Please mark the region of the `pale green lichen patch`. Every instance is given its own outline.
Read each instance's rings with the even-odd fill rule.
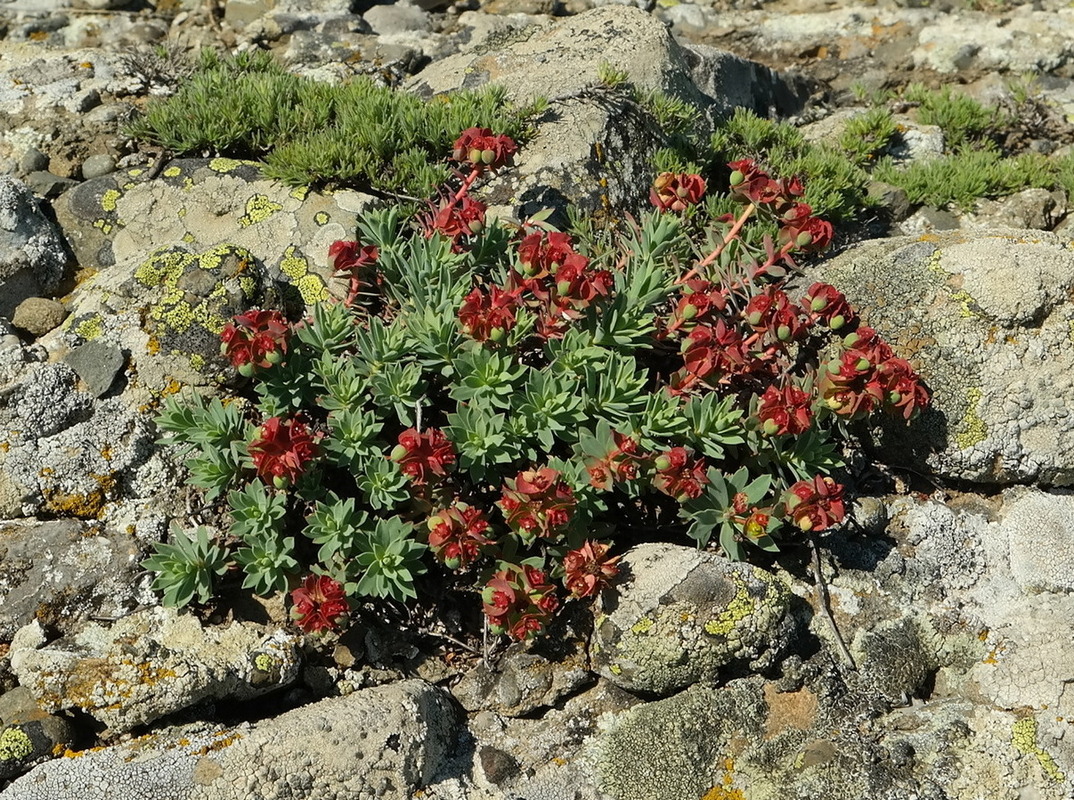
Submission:
[[[651,630],[654,624],[653,620],[647,617],[644,617],[631,627],[631,631],[636,634],[644,634]]]
[[[325,212],[321,211],[322,212],[317,212],[314,216],[314,221],[318,226],[322,226],[328,223],[330,219],[329,215]]]
[[[300,186],[292,188],[288,196],[300,201],[304,201],[308,195],[310,190],[308,186]]]
[[[209,169],[217,172],[226,174],[238,168],[247,162],[240,160],[222,157],[218,157],[211,160],[208,165]]]
[[[1059,768],[1052,756],[1037,744],[1038,724],[1036,718],[1029,717],[1016,721],[1012,726],[1011,743],[1020,752],[1027,755],[1035,756],[1043,771],[1052,781],[1061,782],[1065,780],[1065,775]]]
[[[180,175],[182,171],[179,167],[173,166],[163,170],[162,174],[166,177],[176,177]]]
[[[967,392],[967,410],[955,438],[956,443],[960,449],[964,450],[972,447],[986,439],[988,434],[987,425],[977,412],[977,407],[983,395],[982,390],[977,387],[971,387]]]
[[[7,727],[0,735],[0,761],[15,761],[24,759],[33,754],[33,745],[28,735],[17,727]]]
[[[716,618],[709,620],[704,627],[706,633],[715,636],[728,636],[742,620],[752,615],[756,609],[756,604],[750,594],[745,582],[736,576],[734,577],[737,587],[736,595]]]
[[[246,213],[239,220],[240,227],[247,227],[262,222],[283,209],[282,205],[270,199],[267,195],[257,194],[247,200],[246,207]]]
[[[103,319],[99,314],[94,314],[73,324],[73,331],[80,337],[87,340],[95,339],[103,333],[104,327]]]

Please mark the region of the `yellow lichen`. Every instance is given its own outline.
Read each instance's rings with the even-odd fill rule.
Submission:
[[[322,226],[328,223],[330,219],[329,215],[325,212],[317,212],[314,216],[314,221],[318,226]]]
[[[294,284],[307,305],[312,305],[316,303],[326,301],[329,297],[329,293],[322,279],[317,275],[310,273],[295,281]]]
[[[246,212],[239,220],[240,227],[245,227],[262,222],[283,209],[282,205],[270,199],[267,195],[257,194],[247,200],[246,207]]]
[[[25,759],[33,753],[33,745],[28,735],[19,728],[10,727],[5,729],[0,734],[0,761],[9,761]]]
[[[217,172],[226,174],[236,169],[241,166],[246,162],[240,160],[222,157],[218,157],[211,160],[208,165],[209,169]]]
[[[300,186],[292,189],[289,193],[290,196],[295,199],[300,201],[304,201],[308,195],[309,191],[309,186]]]
[[[654,625],[654,620],[644,617],[631,627],[631,631],[635,634],[639,634],[639,635],[648,633]]]
[[[190,354],[189,363],[191,368],[197,371],[201,371],[205,366],[205,357],[198,353]]]
[[[977,407],[983,395],[982,390],[977,387],[971,387],[967,392],[967,410],[954,439],[960,449],[965,450],[987,439],[988,431],[987,425],[977,412]]]
[[[108,212],[115,212],[117,208],[117,202],[122,197],[122,193],[116,189],[109,189],[103,193],[100,202],[102,209]]]
[[[1012,726],[1011,743],[1022,754],[1035,756],[1045,774],[1053,781],[1058,783],[1065,780],[1065,775],[1059,768],[1052,756],[1037,744],[1038,724],[1036,718],[1028,717],[1017,721]]]
[[[99,219],[94,221],[93,226],[99,229],[105,235],[110,235],[115,226],[112,223],[104,219]]]
[[[80,337],[87,340],[91,340],[98,337],[102,334],[104,329],[103,318],[99,315],[94,315],[79,322],[74,328],[74,332]]]
[[[179,176],[182,172],[180,168],[176,166],[172,166],[164,170],[162,174],[166,177],[175,177]]]
[[[280,263],[280,267],[282,272],[294,281],[299,279],[308,273],[308,263],[306,259],[297,255],[295,246],[291,245],[285,251]]]
[[[111,474],[93,474],[89,476],[96,481],[98,486],[88,492],[69,494],[50,487],[43,490],[46,500],[45,507],[56,514],[86,519],[98,519],[116,486],[115,476]]]
[[[733,759],[727,757],[724,761],[724,771],[720,783],[712,787],[702,798],[702,800],[746,800],[742,790],[733,786],[734,778],[733,779],[734,765]]]
[[[716,618],[708,621],[704,627],[705,632],[714,636],[726,636],[732,632],[738,623],[755,612],[756,608],[755,601],[751,596],[744,580],[736,574],[733,578],[737,586],[736,595],[728,604],[725,610]]]

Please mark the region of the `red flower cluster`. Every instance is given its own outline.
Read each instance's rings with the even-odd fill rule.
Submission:
[[[576,597],[581,598],[598,594],[618,573],[618,557],[610,558],[606,555],[610,548],[608,544],[587,540],[581,547],[570,551],[563,557],[564,585]]]
[[[763,432],[768,435],[798,435],[810,429],[812,418],[812,396],[791,384],[780,389],[770,385],[761,397],[758,414]]]
[[[588,465],[591,487],[604,490],[610,489],[614,481],[624,482],[636,479],[646,460],[646,455],[640,452],[637,442],[632,438],[613,430],[614,449],[601,458],[597,459]]]
[[[717,314],[727,310],[728,296],[726,289],[703,279],[693,278],[686,282],[671,317],[671,321],[667,328],[668,334],[686,324],[709,324],[715,320]]]
[[[800,481],[791,486],[785,498],[785,506],[795,525],[803,531],[823,531],[845,519],[845,508],[843,498],[844,487],[829,477],[817,475],[812,481]]]
[[[657,456],[654,461],[655,473],[652,483],[655,488],[681,502],[698,497],[702,494],[702,487],[708,482],[704,458],[692,458],[689,452],[683,447],[675,447]]]
[[[762,367],[762,362],[755,358],[737,326],[718,319],[715,325],[697,325],[683,341],[681,345],[686,375],[678,375],[674,385],[675,391],[681,391],[699,380],[711,384],[726,382],[735,377],[749,374]]]
[[[513,156],[517,151],[517,144],[507,135],[494,135],[489,128],[472,127],[462,132],[454,144],[452,158],[457,161],[470,163],[475,169],[497,169],[510,163]]]
[[[751,297],[743,313],[746,321],[755,331],[766,332],[779,341],[785,343],[798,339],[808,330],[806,322],[802,319],[800,309],[792,303],[784,292],[773,285],[768,285],[763,291]]]
[[[818,388],[828,407],[836,413],[844,416],[867,415],[883,405],[908,420],[929,404],[929,394],[921,383],[920,377],[906,361],[895,356],[889,346],[882,340],[874,329],[862,326],[845,338],[843,344],[847,349],[837,358],[829,362],[821,372]]]
[[[400,464],[401,470],[414,484],[423,485],[446,475],[448,469],[455,461],[456,456],[453,445],[439,429],[431,428],[424,434],[418,433],[416,429],[410,428],[399,434],[398,443],[389,455],[390,459]]]
[[[554,595],[555,587],[549,583],[544,572],[528,565],[508,565],[493,575],[482,591],[483,610],[488,619],[490,630],[495,634],[507,633],[513,640],[522,641],[533,638],[542,631],[545,623],[558,608],[560,600]]]
[[[345,304],[349,306],[353,303],[359,292],[362,280],[362,273],[375,264],[379,256],[378,248],[374,246],[362,246],[358,241],[336,241],[329,247],[329,256],[332,260],[335,274],[347,277],[349,282],[348,294]]]
[[[478,342],[492,341],[497,343],[502,341],[504,337],[516,324],[516,311],[519,306],[518,294],[492,286],[488,294],[477,287],[467,295],[458,313],[463,332]]]
[[[857,324],[858,318],[843,294],[830,285],[818,282],[813,284],[807,291],[801,301],[801,305],[804,310],[812,319],[821,321],[834,331]]]
[[[441,202],[437,210],[425,221],[425,235],[430,238],[434,233],[439,233],[452,240],[454,252],[463,251],[462,239],[467,239],[481,232],[485,226],[485,214],[487,207],[482,203],[464,194],[461,198],[450,198]]]
[[[505,515],[508,525],[529,545],[536,537],[555,539],[559,537],[572,517],[576,502],[573,491],[561,478],[560,473],[552,468],[546,467],[522,472],[513,480],[507,479],[499,505]]]
[[[317,457],[319,450],[317,440],[311,435],[309,426],[299,418],[285,420],[279,417],[271,417],[261,425],[259,436],[247,446],[259,476],[265,483],[270,483],[280,489],[287,488],[304,473],[308,464]]]
[[[702,177],[696,174],[664,172],[657,176],[650,190],[650,201],[658,209],[664,212],[669,211],[680,212],[700,201],[706,191],[706,183]]]
[[[489,532],[490,527],[481,510],[458,502],[452,507],[435,513],[428,518],[429,536],[429,544],[436,557],[450,569],[456,570],[469,566],[480,554],[481,548],[493,543],[485,534]]]
[[[556,232],[536,232],[525,236],[519,246],[519,271],[512,270],[509,279],[509,289],[534,310],[537,316],[537,333],[545,338],[559,338],[571,321],[580,318],[583,310],[600,298],[608,296],[614,283],[612,275],[607,269],[593,270],[589,268],[589,259],[573,250],[572,241],[567,234]]]
[[[823,250],[830,244],[834,233],[831,223],[813,216],[811,206],[804,203],[797,203],[783,214],[778,238],[783,244],[804,252],[814,252]]]
[[[281,362],[288,349],[288,340],[291,330],[289,325],[282,313],[272,310],[252,310],[233,318],[233,322],[226,325],[221,334],[221,353],[229,359],[242,375],[250,377],[256,368],[266,368]]]
[[[338,629],[346,622],[350,609],[343,587],[340,583],[327,576],[310,575],[305,578],[301,586],[290,592],[293,604],[291,615],[295,622],[303,631],[314,633]]]
[[[784,253],[791,250],[816,251],[824,249],[831,242],[833,231],[831,224],[813,216],[811,207],[798,199],[805,193],[798,177],[789,180],[772,178],[751,160],[746,159],[727,164],[732,170],[730,181],[732,193],[757,206],[766,208],[773,214],[780,226],[780,239],[785,245]]]

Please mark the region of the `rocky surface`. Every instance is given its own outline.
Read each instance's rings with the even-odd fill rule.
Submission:
[[[216,391],[224,377],[216,335],[230,314],[260,303],[291,313],[343,289],[331,276],[327,245],[350,235],[371,197],[290,190],[264,178],[252,163],[215,157],[174,159],[127,139],[122,123],[150,97],[170,93],[184,78],[183,47],[269,48],[298,73],[333,82],[360,74],[425,95],[497,80],[516,98],[551,97],[531,142],[485,193],[500,215],[519,216],[570,200],[593,212],[643,200],[652,124],[637,105],[594,87],[600,63],[625,70],[633,83],[697,103],[705,130],[738,106],[793,119],[816,142],[835,139],[871,94],[919,80],[937,86],[956,82],[981,100],[1012,98],[1011,80],[1034,70],[1038,117],[1009,120],[1008,139],[1045,154],[1074,142],[1066,117],[1074,111],[1074,14],[1061,3],[878,3],[836,7],[811,1],[634,3],[526,0],[358,4],[343,0],[7,0],[0,5],[0,687],[0,778],[3,800],[91,798],[432,798],[436,800],[763,800],[788,797],[1061,800],[1074,796],[1073,675],[1074,564],[1071,351],[1073,264],[1065,195],[1035,188],[967,210],[915,207],[890,187],[873,186],[886,212],[845,236],[865,240],[815,265],[928,380],[935,406],[909,429],[872,431],[873,456],[922,491],[863,498],[852,525],[824,537],[825,603],[807,552],[790,551],[762,566],[731,565],[714,553],[647,544],[623,554],[624,579],[592,606],[574,602],[552,640],[471,659],[463,649],[423,653],[396,630],[357,629],[337,644],[299,640],[285,628],[283,607],[245,602],[196,614],[161,610],[139,562],[172,520],[196,521],[202,503],[149,420],[163,398],[181,390]],[[899,111],[898,160],[936,158],[944,135]]]

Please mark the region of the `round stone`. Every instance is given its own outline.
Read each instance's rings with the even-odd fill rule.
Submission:
[[[98,154],[89,157],[83,162],[82,169],[82,175],[85,180],[103,176],[114,172],[116,165],[115,159],[111,156],[106,154]]]
[[[20,303],[16,308],[11,322],[17,327],[37,337],[41,336],[56,328],[66,319],[68,312],[62,304],[54,300],[40,297],[30,297]]]

